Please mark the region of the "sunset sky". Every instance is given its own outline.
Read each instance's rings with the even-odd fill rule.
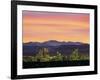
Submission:
[[[23,40],[24,44],[26,42],[42,42],[50,40],[64,41],[68,42],[66,41],[80,42],[89,43],[89,14],[83,13],[84,14],[80,13],[75,13],[59,12],[51,12],[35,11],[23,11],[22,14],[23,22],[22,20],[23,28]]]

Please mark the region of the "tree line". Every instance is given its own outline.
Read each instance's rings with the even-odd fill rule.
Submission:
[[[77,60],[75,61],[80,60],[89,60],[89,56],[87,55],[80,55],[79,50],[78,49],[74,49],[71,54],[71,55],[68,56],[62,55],[63,54],[58,51],[57,50],[56,55],[52,56],[49,54],[49,52],[48,48],[41,48],[35,56],[23,56],[23,61],[26,62],[46,62],[59,61],[73,61]]]

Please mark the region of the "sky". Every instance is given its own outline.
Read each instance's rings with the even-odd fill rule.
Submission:
[[[89,27],[90,29],[89,25],[90,26],[89,22],[90,16],[88,13],[76,13],[60,12],[51,12],[35,11],[25,11],[25,9],[22,13],[22,18],[23,34],[23,43],[30,42],[42,42],[50,40],[64,41],[68,42],[69,41],[78,42],[89,43],[90,39],[89,41],[89,35],[90,31]]]

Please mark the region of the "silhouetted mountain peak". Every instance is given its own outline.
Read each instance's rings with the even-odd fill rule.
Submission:
[[[69,42],[62,41],[50,40],[49,41],[41,42],[42,43],[38,42],[32,42],[24,43],[24,45],[33,46],[54,46],[67,45],[84,45],[86,43],[79,42],[75,42],[67,41]]]
[[[54,40],[51,40],[47,41],[44,42],[60,42],[55,40]]]

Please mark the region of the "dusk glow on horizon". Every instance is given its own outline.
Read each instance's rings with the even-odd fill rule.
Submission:
[[[36,11],[25,11],[25,9],[22,13],[22,17],[23,21],[22,20],[23,28],[23,43],[30,42],[42,42],[50,40],[64,41],[69,42],[67,41],[78,42],[89,43],[90,41],[90,26],[89,28],[90,24],[90,15],[86,13],[75,13],[59,12],[52,12]]]

